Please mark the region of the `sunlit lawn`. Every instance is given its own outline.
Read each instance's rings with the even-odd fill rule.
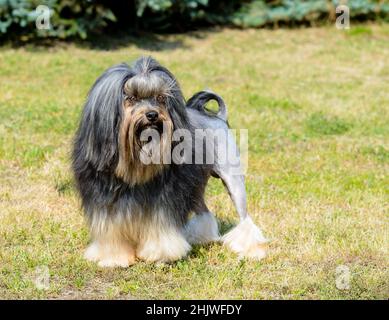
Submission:
[[[388,218],[389,152],[389,25],[354,26],[347,32],[331,27],[295,30],[217,30],[177,36],[167,36],[133,41],[115,40],[109,49],[104,42],[99,47],[61,44],[51,48],[31,46],[15,49],[7,47],[0,48],[0,298],[150,298],[339,299],[389,298],[389,222]],[[73,184],[69,161],[71,143],[82,105],[89,88],[102,71],[113,64],[152,54],[176,74],[187,97],[201,89],[210,88],[224,97],[229,106],[229,122],[233,128],[249,128],[249,163],[247,181],[249,211],[271,241],[268,257],[260,262],[241,260],[219,244],[195,248],[186,259],[170,265],[153,265],[139,263],[128,269],[103,269],[83,260],[82,255],[89,239]],[[207,191],[208,204],[217,215],[223,232],[238,220],[226,190],[219,181],[212,180]],[[336,268],[344,265],[350,272],[349,290],[339,290],[336,285]],[[49,289],[40,291],[35,284],[37,269],[47,267],[50,274]]]

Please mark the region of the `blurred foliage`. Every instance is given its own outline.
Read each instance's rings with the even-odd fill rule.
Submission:
[[[46,37],[53,37],[63,39],[71,37],[75,37],[85,39],[90,31],[96,30],[101,30],[108,25],[108,22],[115,22],[115,17],[109,9],[96,1],[91,0],[87,1],[67,0],[0,0],[0,37],[5,36],[12,39],[17,37],[23,39]],[[51,28],[47,30],[37,28],[35,22],[38,17],[42,12],[36,9],[40,5],[44,5],[50,8],[50,22]]]
[[[233,25],[243,27],[261,27],[267,25],[295,25],[304,23],[313,24],[321,21],[328,20],[332,21],[336,19],[336,7],[341,4],[345,4],[350,8],[350,20],[367,20],[384,19],[388,20],[389,16],[389,0],[351,0],[347,1],[337,0],[271,0],[264,1],[260,0],[253,1],[246,1],[238,11],[233,14],[231,21]]]
[[[237,0],[126,0],[120,1],[97,0],[0,0],[0,38],[18,38],[25,39],[45,37],[64,38],[79,38],[84,39],[91,33],[106,31],[108,27],[115,27],[123,30],[140,31],[168,31],[181,32],[197,27],[216,25],[228,25],[242,28],[285,25],[290,26],[305,24],[313,24],[325,21],[333,21],[336,17],[335,9],[337,5],[344,3],[349,6],[351,19],[358,20],[370,20],[381,19],[388,20],[389,14],[389,0],[383,0]],[[38,5],[45,5],[50,8],[51,12],[50,22],[52,27],[48,30],[38,30],[35,25],[36,19],[40,13],[36,9]]]

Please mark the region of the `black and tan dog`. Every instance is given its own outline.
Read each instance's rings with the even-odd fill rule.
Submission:
[[[170,262],[184,257],[194,243],[203,243],[220,240],[217,221],[204,202],[204,191],[210,175],[221,178],[228,189],[240,217],[240,223],[221,239],[229,248],[241,255],[261,259],[265,253],[263,245],[266,241],[261,232],[254,224],[246,211],[246,195],[243,174],[237,173],[236,166],[221,160],[224,150],[221,143],[206,144],[204,140],[209,134],[197,136],[199,130],[212,130],[225,133],[225,141],[230,151],[237,153],[235,141],[229,133],[226,108],[222,99],[214,93],[206,91],[199,92],[186,102],[175,78],[171,73],[152,58],[139,58],[132,67],[122,64],[109,68],[95,83],[89,93],[75,140],[73,154],[73,169],[91,233],[92,241],[84,256],[104,267],[127,267],[139,259],[151,262]],[[212,99],[219,103],[218,114],[205,110],[205,104]],[[149,161],[151,157],[159,161]],[[213,161],[207,161],[209,155]],[[179,151],[174,149],[180,145]]]

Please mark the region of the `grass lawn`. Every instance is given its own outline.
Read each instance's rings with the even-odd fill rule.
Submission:
[[[97,46],[60,44],[53,48],[28,46],[23,48],[0,47],[0,298],[121,298],[280,299],[372,299],[389,297],[389,200],[389,25],[354,26],[348,31],[341,31],[332,26],[297,30],[217,30],[174,36],[163,36],[134,41],[114,40],[109,48],[103,43]],[[89,240],[78,198],[73,185],[69,159],[71,142],[85,97],[94,80],[110,65],[148,54],[152,55],[176,74],[187,97],[200,89],[211,88],[225,98],[229,106],[229,122],[233,128],[249,128],[249,161],[247,184],[249,213],[271,241],[268,257],[261,261],[240,260],[220,244],[194,247],[188,258],[169,265],[152,265],[141,262],[128,269],[101,269],[81,257]],[[208,205],[218,217],[223,233],[237,221],[237,215],[221,182],[213,178],[207,190]],[[47,288],[39,290],[35,283],[41,269],[46,267],[51,279]],[[344,268],[349,271],[349,288],[341,291],[337,286]]]

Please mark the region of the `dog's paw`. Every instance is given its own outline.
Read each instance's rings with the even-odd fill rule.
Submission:
[[[172,262],[180,259],[186,256],[189,251],[191,247],[184,237],[179,233],[175,231],[169,234],[160,234],[155,237],[149,237],[144,243],[140,245],[137,251],[136,256],[140,259],[147,262],[160,262],[158,263]]]
[[[94,243],[93,243],[89,245],[84,254],[84,258],[89,261],[96,262],[100,259],[100,252],[98,244]]]
[[[267,246],[268,240],[263,236],[261,231],[252,221],[250,217],[248,217],[242,221],[222,238],[224,244],[233,251],[237,253],[241,259],[245,257],[258,260],[262,259],[266,256],[267,250]]]
[[[107,245],[101,245],[94,241],[86,250],[84,256],[86,260],[94,262],[98,262],[98,267],[122,267],[124,268],[134,264],[136,260],[135,255],[133,248],[127,245],[123,245],[119,247],[115,246],[111,247]]]
[[[266,243],[264,244],[258,244],[251,246],[250,247],[240,251],[232,249],[230,246],[230,248],[239,255],[239,258],[248,258],[258,260],[260,260],[266,257],[268,249],[268,245]]]
[[[134,264],[135,262],[135,257],[131,256],[126,256],[122,255],[124,256],[108,257],[103,259],[98,262],[98,266],[104,268],[110,268],[119,267],[126,268]]]

